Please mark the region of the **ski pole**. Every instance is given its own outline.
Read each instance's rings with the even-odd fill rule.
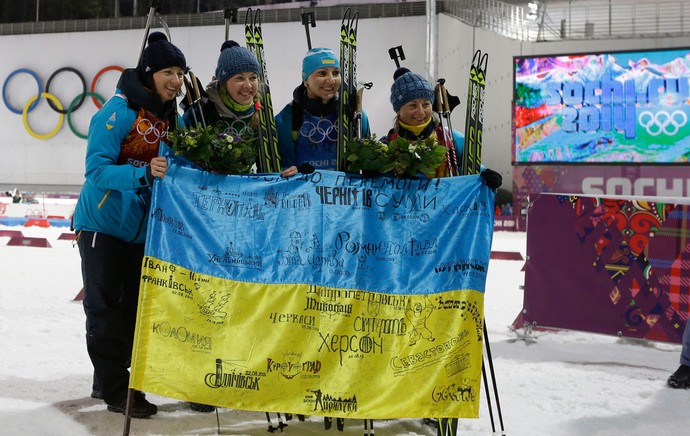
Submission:
[[[406,59],[403,50],[402,45],[394,47],[393,47],[389,49],[389,55],[396,65],[396,68],[400,68],[400,61]]]
[[[166,21],[161,17],[159,19],[160,23],[163,28],[169,42],[172,42],[171,34],[168,26]]]
[[[484,384],[486,395],[487,404],[489,411],[490,420],[492,429],[492,434],[495,434],[495,422],[493,413],[493,409],[491,400],[490,391],[488,384],[486,372],[486,365],[482,361],[482,376]]]
[[[315,17],[313,10],[312,12],[301,13],[301,22],[305,29],[306,36],[307,42],[308,50],[312,50],[312,44],[311,42],[309,26],[314,27],[316,26]]]
[[[268,427],[267,431],[270,433],[276,432],[277,428],[273,426],[270,416],[268,412],[265,412],[268,423]]]
[[[374,420],[372,419],[364,419],[364,436],[375,436],[374,424]]]
[[[192,86],[194,105],[198,106],[202,125],[205,129],[207,127],[203,112],[203,108],[201,106],[201,94],[199,88],[199,82],[198,80],[192,71],[189,71],[189,74]]]
[[[435,88],[436,109],[439,114],[444,130],[443,139],[448,150],[447,153],[449,172],[451,176],[455,176],[459,175],[457,155],[455,146],[455,142],[453,137],[450,113],[451,113],[448,94],[445,85],[445,79],[440,78]],[[444,128],[443,123],[445,119],[446,126]]]
[[[195,110],[194,105],[193,96],[192,98],[193,90],[192,86],[186,76],[184,75],[183,80],[185,88],[185,98],[187,105],[191,110],[194,121],[195,126],[199,125]]]
[[[147,41],[149,34],[150,29],[155,15],[157,11],[161,6],[163,0],[151,0],[145,28],[143,41],[141,46],[139,58],[137,62],[137,66],[141,61]]]
[[[486,326],[486,322],[484,320],[484,331],[485,345],[487,352],[487,359],[489,363],[490,373],[492,380],[493,387],[500,427],[501,427],[501,435],[505,435],[505,430],[502,417],[502,413],[500,403],[497,385],[492,356],[491,354],[490,343]]]
[[[363,109],[363,93],[364,89],[370,90],[373,85],[373,82],[362,83],[362,86],[357,92],[356,100],[357,106],[355,113],[355,119],[358,124],[358,139],[363,139],[363,115],[362,117]]]
[[[237,23],[237,16],[238,8],[224,8],[225,31],[225,37],[224,41],[229,40],[229,33],[230,23]]]
[[[129,436],[131,424],[131,416],[133,401],[133,389],[129,388],[126,401],[125,412],[125,424],[123,428],[123,436]]]

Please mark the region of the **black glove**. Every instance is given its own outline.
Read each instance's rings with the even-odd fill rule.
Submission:
[[[484,180],[487,186],[493,190],[497,190],[502,184],[502,178],[501,174],[493,170],[487,168],[482,171],[480,175]]]
[[[300,164],[302,165],[297,166],[298,172],[299,172],[303,174],[312,174],[315,170],[315,169],[311,164],[307,163]]]

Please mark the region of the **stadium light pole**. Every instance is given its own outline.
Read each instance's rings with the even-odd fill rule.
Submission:
[[[39,20],[39,14],[40,4],[40,0],[36,0],[36,17],[35,21],[38,22]]]

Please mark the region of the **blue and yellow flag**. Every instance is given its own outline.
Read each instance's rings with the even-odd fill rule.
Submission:
[[[237,409],[350,418],[477,417],[482,360],[483,297],[492,240],[494,194],[475,176],[424,180],[368,178],[328,170],[281,180],[277,175],[224,176],[172,165],[165,178],[155,183],[142,276],[130,387],[172,398]]]

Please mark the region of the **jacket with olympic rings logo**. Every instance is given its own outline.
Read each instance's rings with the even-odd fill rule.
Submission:
[[[338,105],[337,97],[324,104],[319,100],[307,98],[305,84],[301,84],[294,90],[292,102],[285,106],[275,118],[277,131],[279,151],[283,168],[309,163],[316,169],[336,170],[337,153]],[[370,129],[367,114],[362,112],[362,137],[370,136]]]
[[[168,130],[184,124],[182,118],[177,112],[176,100],[164,103],[146,90],[135,69],[127,69],[122,74],[115,93],[91,119],[88,135],[85,165],[85,182],[80,193],[73,217],[74,230],[101,232],[128,242],[139,243],[145,242],[153,179],[148,168],[152,157],[170,154],[170,149],[165,142]]]

